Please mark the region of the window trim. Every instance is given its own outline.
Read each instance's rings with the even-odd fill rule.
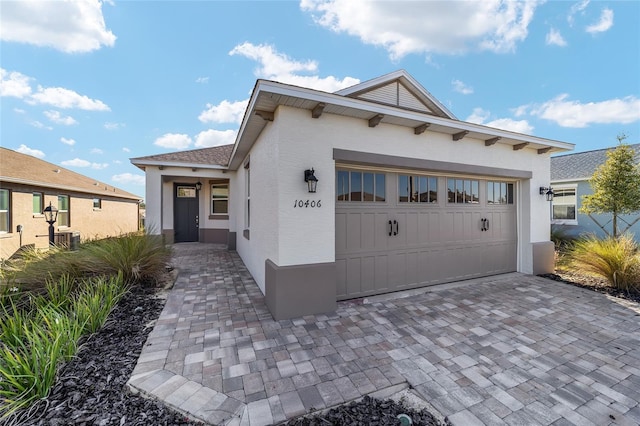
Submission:
[[[40,211],[38,212],[32,211],[32,217],[36,218],[39,217],[43,217],[43,211],[45,203],[45,197],[43,192],[35,191],[32,194],[32,205],[33,203],[33,197],[39,194],[40,198]]]
[[[57,219],[58,228],[69,228],[71,225],[71,216],[70,212],[71,208],[71,197],[68,195],[58,195],[58,216],[57,214],[58,221]],[[64,212],[68,213],[67,214],[67,223],[63,225],[61,224],[60,223],[60,213]],[[62,197],[66,197],[67,201],[67,205],[68,205],[66,210],[61,209],[60,206],[61,206],[60,199]]]
[[[388,201],[387,186],[388,188],[387,173],[381,171],[362,169],[354,169],[344,168],[340,168],[336,168],[335,183],[335,192],[334,197],[336,203],[344,203],[348,204],[357,203],[364,203],[369,204],[373,203],[377,205],[386,204]],[[338,188],[339,181],[338,177],[340,172],[347,173],[347,193],[343,195],[349,199],[339,199]],[[352,183],[352,173],[356,173],[360,174],[360,199],[356,200],[351,199],[353,192],[351,187]],[[372,175],[373,194],[373,200],[365,200],[365,174],[369,174]],[[376,200],[378,192],[378,176],[382,176],[384,181],[383,184],[383,200]]]
[[[565,185],[552,186],[552,189],[554,192],[562,190],[574,190],[575,194],[575,203],[573,204],[575,208],[575,219],[554,219],[554,215],[553,208],[556,202],[557,201],[555,197],[551,202],[551,209],[550,214],[551,224],[560,225],[578,225],[578,218],[579,214],[578,207],[578,184],[571,184]],[[561,205],[572,205],[570,204],[558,204]]]
[[[482,181],[482,179],[474,177],[466,177],[449,176],[445,177],[446,203],[447,205],[466,206],[477,206],[481,204],[481,195],[480,184]],[[466,193],[466,182],[468,182],[473,196],[473,191],[474,187],[473,183],[476,183],[477,193],[477,202],[467,202],[463,195],[463,199],[461,203],[457,201],[457,196],[455,196],[456,200],[450,202],[449,195],[449,183],[450,179],[454,181],[454,188],[456,194],[457,194],[458,182],[461,181],[462,185],[462,194],[467,194]]]
[[[213,181],[210,184],[211,195],[210,198],[210,216],[214,219],[222,218],[224,215],[228,220],[229,212],[230,185],[229,181],[223,181],[219,182]],[[217,201],[227,201],[227,207],[225,212],[220,212],[218,213],[214,212],[214,191],[214,187],[226,187],[226,197],[220,198],[215,199]]]
[[[7,209],[5,210],[1,210],[2,212],[6,211],[7,213],[7,230],[5,231],[0,231],[0,235],[12,234],[12,213],[11,215],[12,207],[12,190],[10,189],[4,188],[0,188],[0,191],[6,191],[7,193]]]

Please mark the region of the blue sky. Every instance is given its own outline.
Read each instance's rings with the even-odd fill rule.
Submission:
[[[128,161],[133,157],[233,143],[248,97],[258,77],[331,92],[400,69],[405,69],[460,119],[576,144],[576,152],[616,145],[616,135],[627,134],[629,144],[640,140],[640,1],[441,1],[371,2],[359,0],[245,1],[91,1],[79,2],[39,1],[0,1],[1,146],[27,153],[144,197],[144,174]]]

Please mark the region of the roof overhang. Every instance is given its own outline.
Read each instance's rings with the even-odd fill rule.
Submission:
[[[229,168],[227,166],[207,164],[201,163],[190,163],[170,161],[144,160],[138,160],[134,158],[130,159],[131,163],[139,168],[144,171],[147,166],[151,166],[163,168],[168,167],[174,167],[195,169],[218,170],[226,170]]]
[[[4,176],[0,176],[0,182],[4,182],[23,185],[67,191],[92,195],[99,196],[117,198],[121,199],[141,201],[143,198],[133,194],[131,195],[120,194],[116,192],[113,192],[113,186],[111,186],[112,191],[109,191],[109,189],[92,191],[82,188],[76,187],[69,185],[52,184],[46,182],[8,177]],[[96,186],[100,188],[104,187],[109,188],[109,186],[99,182]]]
[[[265,80],[258,80],[250,98],[232,153],[229,168],[235,170],[239,168],[262,131],[268,123],[274,119],[274,114],[279,105],[309,110],[311,112],[323,103],[321,114],[333,114],[367,120],[383,115],[379,122],[412,128],[419,134],[418,129],[427,124],[430,131],[448,134],[459,139],[463,137],[484,140],[488,148],[495,143],[511,145],[515,151],[524,147],[537,149],[539,153],[546,153],[568,151],[574,148],[574,144],[517,133],[453,119],[439,117],[428,114],[344,96]]]

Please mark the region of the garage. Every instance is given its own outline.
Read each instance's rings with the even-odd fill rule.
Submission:
[[[336,249],[337,299],[343,300],[454,281],[517,271],[516,181],[500,178],[460,175],[445,175],[420,171],[392,171],[340,167],[336,171]]]

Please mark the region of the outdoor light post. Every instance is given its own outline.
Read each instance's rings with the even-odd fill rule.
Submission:
[[[52,206],[51,201],[49,205],[43,211],[45,220],[49,225],[49,246],[55,246],[54,235],[54,224],[57,220],[58,210],[56,207]]]

